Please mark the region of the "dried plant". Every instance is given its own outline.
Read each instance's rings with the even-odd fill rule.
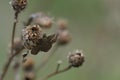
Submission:
[[[37,72],[41,70],[47,63],[52,56],[54,56],[55,53],[60,46],[63,46],[69,43],[71,39],[71,37],[68,29],[67,20],[63,19],[60,19],[57,21],[54,21],[52,17],[49,16],[42,12],[38,12],[34,14],[30,15],[30,16],[26,22],[24,22],[24,28],[20,31],[22,31],[21,35],[19,38],[15,38],[15,32],[17,27],[18,19],[19,14],[26,8],[28,0],[11,0],[11,5],[15,13],[14,16],[13,28],[12,33],[11,42],[9,45],[10,49],[9,51],[9,55],[7,59],[7,61],[3,67],[2,72],[0,75],[0,80],[4,80],[6,74],[8,70],[11,63],[15,63],[13,65],[13,70],[15,74],[15,76],[14,74],[15,80],[22,80],[20,79],[27,80],[36,80],[36,76]],[[68,54],[68,64],[66,68],[60,69],[61,63],[61,61],[58,62],[55,71],[51,72],[51,73],[40,78],[40,80],[46,80],[58,74],[69,70],[72,68],[80,67],[83,63],[84,61],[84,56],[82,52],[78,50],[74,51],[76,52],[72,52]],[[39,55],[40,52],[48,52],[42,62],[36,67],[35,68],[35,63],[32,57],[27,57],[29,53],[35,56],[35,55]],[[44,29],[50,29],[54,23],[55,22],[56,22],[57,26],[57,30],[51,34],[46,34],[44,31]],[[24,75],[23,78],[20,77],[21,73],[20,75],[19,68],[21,66],[22,66]],[[22,56],[23,56],[23,62],[22,62],[21,57]],[[24,54],[22,55],[20,54],[22,53]],[[24,53],[22,52],[26,52]],[[21,65],[21,61],[22,63]]]

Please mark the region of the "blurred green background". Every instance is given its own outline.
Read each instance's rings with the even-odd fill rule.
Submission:
[[[119,7],[120,1],[118,0],[29,0],[29,3],[26,10],[21,13],[19,17],[20,21],[17,27],[16,36],[19,36],[23,27],[22,22],[26,20],[29,16],[30,14],[41,11],[49,14],[57,19],[60,18],[64,18],[68,20],[69,24],[69,28],[72,38],[72,39],[71,43],[63,47],[59,48],[55,55],[49,62],[46,67],[45,67],[40,71],[38,75],[38,79],[42,76],[43,76],[49,73],[54,70],[56,66],[56,62],[59,60],[63,60],[61,67],[63,67],[67,65],[66,57],[68,53],[68,52],[72,51],[76,49],[79,49],[83,51],[85,56],[85,62],[82,67],[76,69],[72,69],[66,72],[53,77],[48,80],[120,80],[120,34],[120,5]],[[1,69],[7,58],[8,48],[8,43],[9,43],[11,39],[11,35],[14,12],[9,4],[9,0],[1,0],[0,3],[0,69]],[[33,56],[37,66],[46,54],[44,52],[43,54],[39,54],[35,56]],[[12,68],[10,68],[5,79],[8,80],[13,80],[13,75]],[[53,26],[51,30],[51,34],[55,30],[55,26]]]

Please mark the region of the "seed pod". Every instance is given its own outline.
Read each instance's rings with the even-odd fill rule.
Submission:
[[[63,31],[59,31],[58,38],[58,44],[63,45],[68,43],[71,39],[69,32],[66,30],[61,30]]]
[[[25,48],[29,49],[30,51],[33,47],[37,46],[37,45],[39,41],[40,38],[41,40],[42,36],[42,30],[39,25],[32,25],[28,26],[24,29],[23,29],[22,33],[23,41]]]
[[[16,12],[19,12],[25,9],[27,5],[27,0],[11,0],[11,2],[10,2],[13,8]]]
[[[16,52],[16,54],[23,50],[24,48],[21,38],[15,38],[14,41],[13,50],[15,54]],[[12,47],[10,43],[9,45],[10,49],[11,50]],[[10,52],[11,52],[11,51],[10,51]]]
[[[60,30],[66,30],[68,26],[68,24],[67,20],[63,19],[59,19],[57,22],[58,28]]]
[[[32,58],[28,57],[24,63],[22,64],[23,66],[24,71],[32,71],[34,68],[34,62]]]
[[[35,74],[34,70],[35,72],[34,66],[35,64],[32,58],[28,57],[30,58],[27,58],[25,62],[23,64],[24,77],[24,80],[35,80]]]
[[[68,58],[69,62],[70,65],[74,67],[78,67],[82,65],[84,61],[84,58],[83,53],[77,50],[76,51],[70,54],[69,54]]]
[[[35,73],[31,71],[32,72],[25,72],[24,76],[24,80],[35,80]]]
[[[32,15],[33,19],[33,23],[40,25],[42,28],[51,28],[51,27],[53,23],[53,19],[47,15],[43,13],[39,12],[40,13],[36,13]]]

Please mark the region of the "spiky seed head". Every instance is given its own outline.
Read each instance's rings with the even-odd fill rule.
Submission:
[[[69,54],[68,57],[69,64],[74,67],[78,67],[82,65],[84,61],[84,56],[82,52],[77,50],[74,52]]]
[[[11,0],[10,4],[12,5],[13,9],[17,12],[19,12],[25,9],[27,5],[27,0]]]
[[[41,40],[42,36],[42,30],[40,26],[38,25],[31,25],[27,26],[27,27],[23,29],[22,34],[23,41],[25,48],[29,49],[29,50],[36,46],[38,43],[40,38]]]

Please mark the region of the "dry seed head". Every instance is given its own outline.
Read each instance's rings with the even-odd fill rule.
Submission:
[[[20,51],[24,49],[24,48],[21,38],[15,38],[14,41],[13,49],[15,53]],[[10,43],[9,45],[10,49],[10,51],[12,47]]]
[[[37,45],[40,38],[41,40],[42,36],[42,30],[39,25],[29,25],[31,26],[27,26],[24,30],[23,28],[22,35],[24,45],[27,49],[31,49]]]
[[[35,73],[33,72],[26,72],[24,75],[24,80],[35,80]]]
[[[11,0],[11,2],[10,2],[13,8],[16,12],[19,12],[25,9],[27,5],[27,0]]]
[[[59,19],[57,22],[58,28],[59,30],[63,30],[67,29],[68,25],[68,24],[67,20],[63,19]]]
[[[84,56],[82,52],[77,50],[74,52],[69,54],[68,56],[69,64],[74,67],[78,67],[82,65],[84,61]]]
[[[34,18],[33,22],[36,24],[40,25],[42,28],[50,28],[51,27],[53,23],[53,19],[47,15],[43,13],[37,13],[32,15]]]
[[[30,70],[31,71],[32,70],[34,66],[34,62],[32,58],[28,57],[30,58],[27,58],[25,62],[24,61],[23,66],[24,70],[29,71]]]
[[[65,44],[67,44],[71,39],[69,32],[66,30],[61,30],[63,31],[59,31],[58,38],[58,43],[62,45]]]

